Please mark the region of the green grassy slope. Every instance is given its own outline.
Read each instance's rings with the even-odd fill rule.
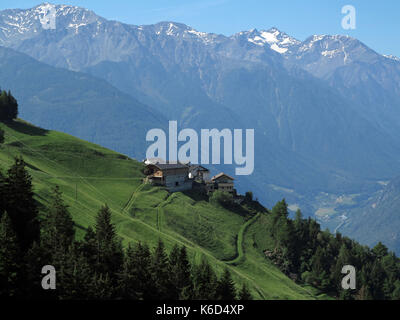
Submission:
[[[256,299],[313,299],[317,296],[311,290],[297,285],[266,260],[259,249],[267,239],[264,228],[259,228],[266,213],[255,214],[244,209],[234,212],[215,206],[194,192],[169,194],[166,190],[142,184],[142,164],[117,153],[59,132],[42,130],[19,120],[11,125],[0,124],[5,133],[6,142],[0,148],[0,167],[3,171],[12,165],[14,156],[22,155],[32,176],[37,199],[42,205],[46,205],[52,186],[59,185],[77,227],[77,236],[81,239],[86,228],[94,223],[94,217],[102,204],[107,203],[112,210],[114,223],[125,244],[138,241],[146,242],[153,247],[161,237],[167,248],[171,249],[174,244],[185,245],[192,260],[197,261],[205,257],[219,274],[226,268],[230,270],[237,284],[247,283]]]

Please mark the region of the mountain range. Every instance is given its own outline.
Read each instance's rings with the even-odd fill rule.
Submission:
[[[240,192],[252,189],[261,202],[269,205],[284,197],[294,206],[313,216],[320,208],[325,209],[321,194],[336,198],[350,194],[373,194],[381,188],[379,182],[398,177],[400,166],[400,60],[393,56],[379,54],[356,39],[340,35],[314,35],[301,42],[275,28],[259,31],[255,29],[228,36],[200,32],[184,24],[169,22],[139,26],[107,20],[86,9],[61,5],[56,6],[56,30],[45,30],[39,19],[51,4],[43,4],[28,10],[15,9],[0,11],[0,51],[2,70],[0,81],[2,87],[12,90],[21,101],[21,117],[43,127],[63,131],[141,159],[145,153],[145,133],[150,128],[165,128],[169,120],[177,120],[181,128],[255,128],[255,173],[249,177],[239,177]],[[384,226],[374,232],[381,241],[389,240],[389,233],[398,234],[400,219],[394,215],[381,221]],[[333,215],[324,215],[327,225],[344,212],[336,210]],[[366,230],[362,219],[348,221],[360,230]],[[377,240],[362,239],[370,245]],[[221,168],[232,174],[231,167]],[[390,249],[400,250],[397,244]]]

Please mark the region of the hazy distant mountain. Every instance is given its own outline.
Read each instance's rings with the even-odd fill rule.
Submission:
[[[347,214],[347,221],[339,231],[350,235],[369,245],[374,245],[380,241],[384,243],[391,249],[399,253],[400,251],[400,179],[399,177],[392,180],[380,190],[374,194],[363,203],[361,207],[350,210]]]
[[[104,81],[82,73],[72,72],[64,69],[52,67],[48,65],[37,61],[26,55],[7,48],[0,47],[0,83],[3,89],[11,90],[18,99],[21,118],[28,119],[38,125],[52,129],[56,128],[72,135],[118,150],[123,153],[133,155],[141,159],[145,158],[145,137],[146,131],[154,127],[162,127],[166,121],[150,108],[140,103],[128,95],[121,92]]]
[[[383,130],[394,136],[397,142],[399,138],[400,122],[400,59],[392,55],[380,55],[358,40],[348,36],[334,35],[314,35],[301,42],[274,28],[268,31],[253,31],[245,33],[249,41],[261,46],[267,46],[281,54],[289,68],[294,67],[299,67],[320,79],[324,80],[344,97],[359,112],[370,121]]]
[[[392,56],[383,56],[372,50],[356,39],[346,36],[312,36],[302,43],[295,53],[287,56],[288,61],[292,64],[300,67],[317,77],[326,80],[333,88],[341,93],[353,106],[357,110],[370,121],[391,134],[398,140],[400,127],[400,65],[399,60]]]
[[[135,26],[107,20],[86,9],[60,5],[56,6],[57,30],[43,30],[39,17],[48,5],[41,5],[29,10],[8,10],[0,12],[0,45],[7,46],[53,66],[86,73],[105,80],[119,90],[155,109],[166,120],[178,120],[181,127],[204,128],[254,128],[256,132],[256,156],[255,173],[240,184],[244,190],[251,187],[259,198],[269,205],[283,196],[305,207],[311,197],[320,191],[335,193],[374,191],[378,188],[377,181],[389,179],[399,174],[400,136],[398,132],[400,124],[400,62],[395,57],[381,56],[357,40],[346,36],[312,36],[302,42],[276,29],[247,31],[228,36],[199,32],[184,24],[166,22],[145,26]],[[97,132],[99,136],[110,136],[119,141],[118,120],[114,132]],[[117,142],[124,150],[133,144],[128,141]],[[52,128],[66,131],[55,119]]]

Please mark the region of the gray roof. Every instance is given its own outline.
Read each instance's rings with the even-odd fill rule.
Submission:
[[[155,166],[161,170],[170,170],[177,169],[188,168],[188,166],[184,164],[178,163],[170,163],[172,164],[166,163],[168,164],[150,164]]]
[[[191,171],[194,170],[199,169],[197,170],[204,171],[209,171],[208,169],[200,165],[190,165],[190,167],[189,167]]]
[[[211,180],[213,181],[224,176],[228,178],[228,179],[234,181],[232,180],[236,180],[234,178],[222,172],[212,177]]]

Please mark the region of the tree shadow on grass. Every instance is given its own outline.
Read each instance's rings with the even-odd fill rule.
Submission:
[[[194,189],[196,190],[191,190],[183,191],[182,193],[193,200],[197,202],[203,201],[207,201],[208,203],[209,198],[205,193],[199,192],[201,191]]]
[[[35,126],[24,121],[20,120],[13,120],[15,121],[4,123],[4,124],[10,128],[20,133],[32,136],[44,136],[50,131]]]

